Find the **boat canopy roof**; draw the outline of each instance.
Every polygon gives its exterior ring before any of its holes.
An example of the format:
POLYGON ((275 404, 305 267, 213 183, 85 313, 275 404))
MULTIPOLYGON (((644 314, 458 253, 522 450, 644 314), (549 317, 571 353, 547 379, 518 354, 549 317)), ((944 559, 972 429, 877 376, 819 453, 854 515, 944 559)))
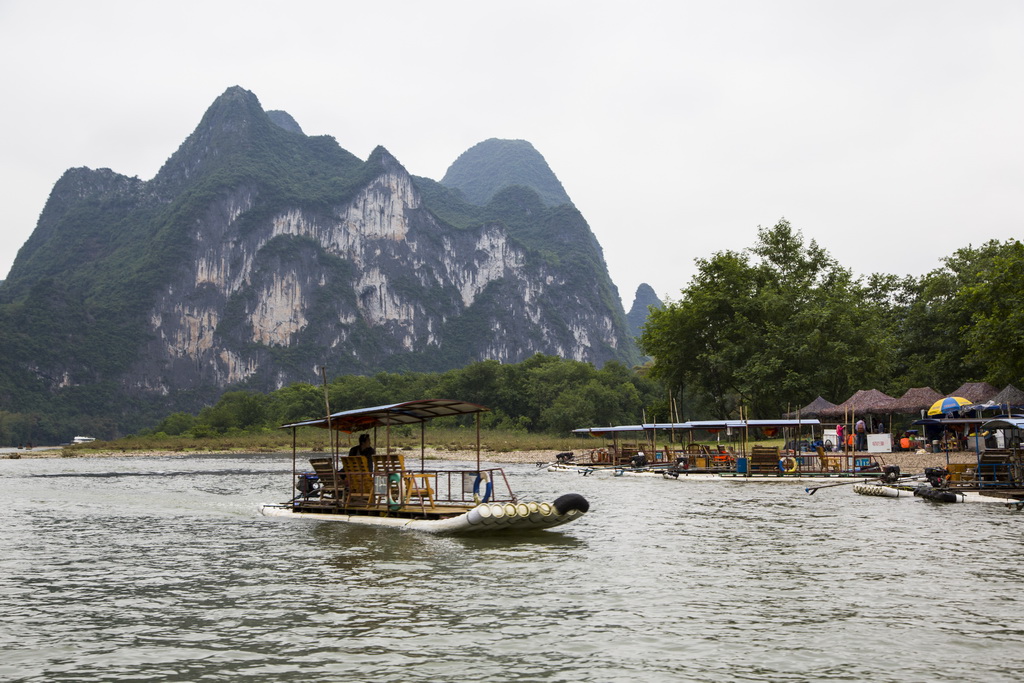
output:
POLYGON ((801 418, 799 419, 758 419, 742 421, 731 421, 729 426, 738 427, 746 426, 757 427, 782 427, 805 426, 814 426, 822 424, 818 418, 801 418))
POLYGON ((719 429, 753 427, 785 427, 816 426, 821 424, 818 419, 810 418, 796 419, 727 420, 709 420, 691 421, 679 423, 646 423, 639 425, 632 425, 605 427, 595 427, 575 429, 572 433, 598 435, 606 433, 643 431, 648 430, 670 430, 719 429))
POLYGON ((931 425, 948 426, 971 425, 977 425, 990 420, 986 418, 975 417, 977 418, 923 418, 913 421, 911 425, 931 425))
POLYGON ((1024 418, 1015 417, 1011 418, 1001 418, 988 421, 982 424, 982 428, 989 429, 1024 429, 1024 418))
POLYGON ((449 399, 423 399, 418 400, 333 413, 328 417, 281 425, 283 429, 309 426, 333 429, 348 432, 362 431, 379 426, 421 423, 435 418, 479 413, 490 410, 484 406, 467 402, 449 399))
POLYGON ((621 426, 597 427, 575 429, 572 433, 600 435, 607 433, 630 432, 639 432, 644 431, 644 425, 625 425, 621 426))

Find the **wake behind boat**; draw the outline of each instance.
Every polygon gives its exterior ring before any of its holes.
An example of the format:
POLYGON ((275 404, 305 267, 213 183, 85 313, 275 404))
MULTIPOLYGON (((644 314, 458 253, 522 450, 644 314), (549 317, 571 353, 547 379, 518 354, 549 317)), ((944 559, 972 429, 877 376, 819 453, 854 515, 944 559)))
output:
POLYGON ((446 399, 427 399, 334 413, 325 418, 282 425, 293 432, 292 498, 285 503, 262 505, 261 512, 268 516, 313 519, 402 528, 440 534, 476 534, 553 528, 576 520, 589 510, 589 503, 580 494, 566 494, 550 502, 525 502, 513 493, 502 468, 483 469, 480 465, 479 415, 488 409, 476 404, 446 399), (474 414, 477 428, 477 460, 475 469, 452 470, 426 469, 424 459, 424 424, 433 418, 474 414), (299 471, 296 430, 307 427, 324 428, 332 434, 332 456, 309 459, 313 472, 299 471), (391 444, 391 425, 417 425, 421 427, 420 467, 409 467, 403 454, 393 451, 391 444), (376 431, 383 427, 385 435, 384 454, 377 454, 365 438, 345 456, 340 455, 335 435, 342 433, 376 431))

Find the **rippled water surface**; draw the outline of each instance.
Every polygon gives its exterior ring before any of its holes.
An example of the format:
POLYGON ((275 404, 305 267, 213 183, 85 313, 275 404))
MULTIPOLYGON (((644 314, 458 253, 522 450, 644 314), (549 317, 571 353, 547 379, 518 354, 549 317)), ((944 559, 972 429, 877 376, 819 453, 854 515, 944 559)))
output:
POLYGON ((625 478, 601 479, 540 471, 531 465, 506 466, 512 485, 524 500, 550 500, 564 492, 580 492, 591 502, 591 513, 572 525, 517 538, 438 538, 413 532, 261 517, 257 505, 287 498, 291 456, 0 460, 0 493, 8 511, 0 530, 0 680, 9 681, 679 681, 1018 681, 1024 662, 1024 570, 1020 562, 1024 514, 994 504, 947 505, 856 496, 847 486, 821 490, 811 497, 799 483, 752 484, 625 478))

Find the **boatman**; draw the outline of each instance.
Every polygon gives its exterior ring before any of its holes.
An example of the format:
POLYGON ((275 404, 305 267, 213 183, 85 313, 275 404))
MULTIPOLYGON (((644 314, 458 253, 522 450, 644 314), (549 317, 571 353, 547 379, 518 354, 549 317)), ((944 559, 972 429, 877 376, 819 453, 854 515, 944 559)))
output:
POLYGON ((375 449, 370 444, 370 436, 366 433, 361 434, 357 445, 352 447, 349 452, 349 457, 358 456, 364 456, 367 462, 367 469, 372 471, 373 465, 373 461, 372 457, 375 453, 375 449))

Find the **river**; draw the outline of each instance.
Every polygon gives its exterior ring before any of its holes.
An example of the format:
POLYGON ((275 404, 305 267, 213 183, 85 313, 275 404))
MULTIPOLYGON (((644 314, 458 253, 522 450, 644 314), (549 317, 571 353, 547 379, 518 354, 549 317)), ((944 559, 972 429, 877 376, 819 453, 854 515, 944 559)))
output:
POLYGON ((509 538, 439 538, 413 532, 261 517, 257 506, 287 498, 292 458, 282 455, 69 458, 0 460, 0 493, 8 511, 0 532, 0 681, 540 681, 544 682, 695 681, 1017 681, 1024 666, 1024 572, 1020 560, 1024 514, 999 505, 934 503, 857 496, 846 486, 805 493, 805 484, 582 477, 539 470, 534 465, 504 465, 512 485, 524 500, 550 500, 564 492, 579 492, 591 502, 590 514, 559 530, 509 538))

